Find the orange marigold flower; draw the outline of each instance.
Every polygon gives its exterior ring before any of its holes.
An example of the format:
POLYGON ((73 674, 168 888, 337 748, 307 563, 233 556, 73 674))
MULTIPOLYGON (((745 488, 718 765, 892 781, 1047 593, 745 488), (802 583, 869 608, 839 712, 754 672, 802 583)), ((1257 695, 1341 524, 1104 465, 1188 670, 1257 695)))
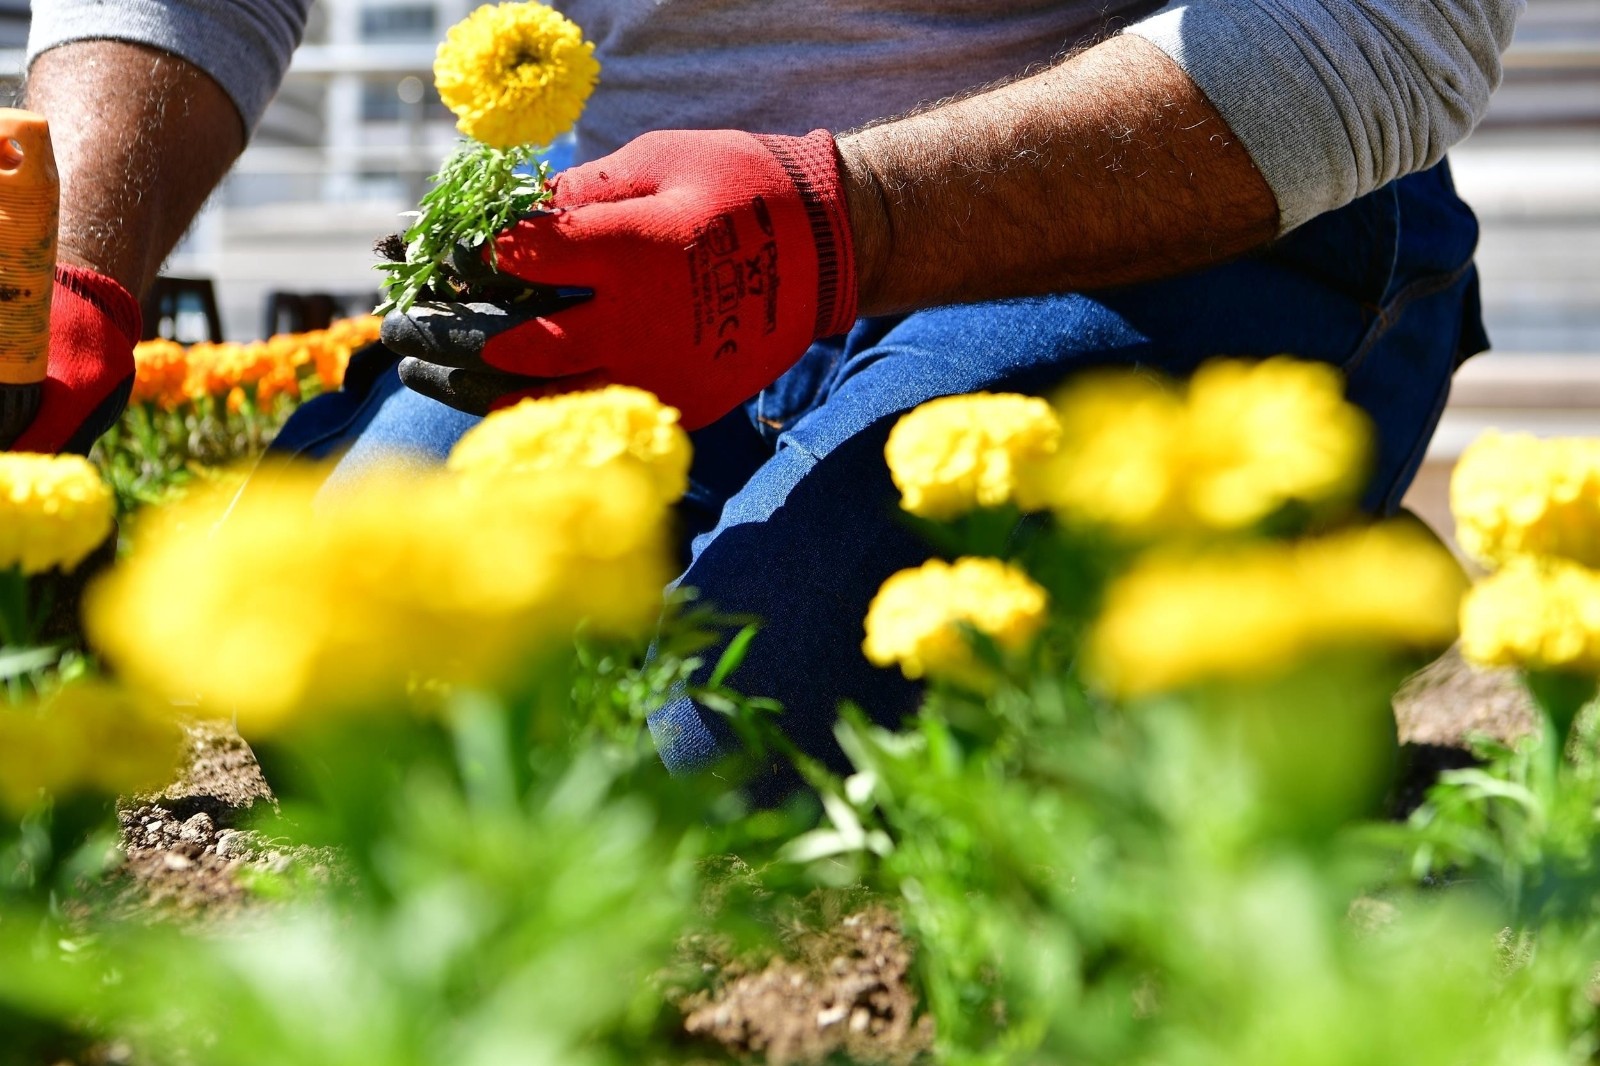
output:
POLYGON ((169 411, 185 402, 184 385, 189 365, 187 352, 183 346, 173 341, 159 338, 138 343, 134 348, 135 377, 130 403, 151 403, 169 411))

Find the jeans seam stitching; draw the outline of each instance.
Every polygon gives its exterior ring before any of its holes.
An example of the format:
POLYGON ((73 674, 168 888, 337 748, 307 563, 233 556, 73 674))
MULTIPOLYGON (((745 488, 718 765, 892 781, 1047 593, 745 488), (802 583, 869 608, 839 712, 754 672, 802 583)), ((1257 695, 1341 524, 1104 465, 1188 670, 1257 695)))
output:
POLYGON ((1395 325, 1406 310, 1415 302, 1443 291, 1458 283, 1474 265, 1474 260, 1470 259, 1447 275, 1422 278, 1406 286, 1391 300, 1384 305, 1374 309, 1375 317, 1356 349, 1343 368, 1347 376, 1357 371, 1378 341, 1395 325))

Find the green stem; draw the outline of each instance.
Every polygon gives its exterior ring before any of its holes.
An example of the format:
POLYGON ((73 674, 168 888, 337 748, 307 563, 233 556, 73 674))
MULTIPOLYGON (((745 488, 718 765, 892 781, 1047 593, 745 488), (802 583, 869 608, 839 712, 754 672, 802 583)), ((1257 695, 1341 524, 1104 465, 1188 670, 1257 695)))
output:
POLYGON ((28 580, 17 565, 0 570, 0 647, 14 648, 32 646, 34 641, 28 604, 28 580))
POLYGON ((1525 685, 1542 713, 1554 759, 1558 760, 1564 752, 1572 725, 1582 708, 1596 697, 1597 679, 1592 675, 1563 671, 1530 670, 1525 675, 1525 685))
MULTIPOLYGON (((36 642, 28 602, 28 579, 17 564, 0 570, 0 648, 24 648, 33 646, 36 642)), ((5 679, 7 696, 13 704, 19 702, 24 694, 21 678, 13 673, 5 679)))

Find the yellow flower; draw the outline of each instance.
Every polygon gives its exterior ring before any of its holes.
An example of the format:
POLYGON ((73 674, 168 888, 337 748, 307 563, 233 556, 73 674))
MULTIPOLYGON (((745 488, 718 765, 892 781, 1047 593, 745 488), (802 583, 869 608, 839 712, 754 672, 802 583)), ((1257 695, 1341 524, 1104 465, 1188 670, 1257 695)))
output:
POLYGON ((984 688, 990 679, 970 646, 963 624, 987 636, 1003 649, 1014 652, 1028 645, 1046 620, 1047 593, 1018 568, 995 559, 966 557, 952 564, 933 559, 919 568, 900 571, 884 582, 870 606, 865 621, 864 654, 878 666, 899 665, 906 678, 941 677, 976 688, 984 688))
POLYGON ((1600 566, 1600 439, 1566 438, 1541 440, 1525 433, 1503 434, 1491 429, 1475 441, 1460 457, 1451 481, 1451 505, 1456 521, 1457 541, 1466 553, 1490 568, 1522 555, 1558 556, 1590 566, 1600 566))
POLYGON ((291 469, 256 478, 218 524, 204 499, 173 509, 136 531, 134 553, 90 592, 85 619, 91 641, 128 682, 166 698, 198 698, 208 714, 238 714, 246 732, 267 733, 309 713, 375 708, 400 701, 413 678, 490 684, 518 663, 561 643, 582 621, 603 632, 640 634, 653 622, 669 572, 665 506, 656 487, 634 469, 612 467, 601 470, 546 470, 540 477, 477 492, 442 474, 423 478, 380 477, 312 507, 323 474, 291 469))
POLYGON ((1146 371, 1099 371, 1076 378, 1054 401, 1063 432, 1055 460, 1039 476, 1037 493, 1067 520, 1105 526, 1137 538, 1201 530, 1232 531, 1250 528, 1292 502, 1326 509, 1350 503, 1363 485, 1370 436, 1365 415, 1344 400, 1338 371, 1326 365, 1280 357, 1258 362, 1215 360, 1202 367, 1182 390, 1146 371))
POLYGON ((1423 532, 1404 524, 1388 524, 1297 543, 1267 542, 1208 552, 1151 553, 1113 583, 1085 646, 1086 671, 1103 687, 1119 695, 1138 695, 1179 688, 1212 679, 1265 676, 1288 670, 1310 652, 1331 647, 1366 645, 1431 648, 1446 646, 1456 633, 1456 612, 1466 579, 1448 552, 1423 532))
POLYGON ((0 453, 0 568, 15 566, 30 574, 58 567, 70 571, 112 532, 115 501, 94 467, 80 456, 0 453))
POLYGON ((575 123, 600 74, 592 43, 583 40, 581 29, 551 8, 535 2, 511 2, 481 6, 450 29, 438 49, 434 64, 435 84, 444 103, 457 115, 457 129, 466 136, 496 148, 548 144, 575 123))
POLYGON ((651 393, 633 387, 611 386, 604 389, 528 400, 494 413, 464 435, 451 452, 447 468, 470 482, 535 480, 548 470, 589 470, 621 465, 635 468, 648 477, 664 503, 676 502, 686 492, 691 453, 689 439, 679 424, 679 411, 660 403, 651 393))
POLYGON ((1479 582, 1468 593, 1461 607, 1462 649, 1467 660, 1486 666, 1517 666, 1600 674, 1600 572, 1563 559, 1513 558, 1499 571, 1479 582))
POLYGON ((1279 357, 1255 363, 1233 360, 1215 360, 1199 368, 1188 385, 1184 441, 1189 472, 1188 507, 1201 526, 1225 531, 1252 526, 1292 501, 1315 504, 1352 502, 1362 488, 1367 471, 1370 431, 1365 413, 1344 400, 1340 371, 1326 364, 1279 357))
POLYGON ((901 505, 907 512, 932 519, 950 519, 977 508, 993 507, 1014 501, 1025 508, 1034 505, 1026 472, 1054 452, 1060 431, 1046 401, 1021 395, 982 393, 934 399, 902 417, 891 432, 884 450, 892 478, 902 494, 901 505))
POLYGON ((1184 450, 1182 398, 1165 378, 1134 371, 1097 371, 1080 376, 1057 397, 1054 405, 1062 429, 1057 458, 1040 474, 1038 494, 1068 520, 1106 526, 1135 534, 1187 525, 1181 505, 1181 481, 1184 450))
POLYGON ((39 706, 0 709, 0 808, 17 814, 32 806, 42 792, 58 796, 83 790, 116 797, 154 788, 170 782, 179 758, 182 734, 174 722, 160 710, 128 693, 95 681, 69 684, 39 706))

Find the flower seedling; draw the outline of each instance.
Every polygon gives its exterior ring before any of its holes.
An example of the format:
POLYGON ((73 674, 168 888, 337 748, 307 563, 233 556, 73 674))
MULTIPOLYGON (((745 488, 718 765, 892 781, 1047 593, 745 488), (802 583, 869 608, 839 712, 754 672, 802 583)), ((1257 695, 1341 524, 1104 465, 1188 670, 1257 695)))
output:
POLYGON ((600 67, 577 25, 540 3, 505 3, 481 7, 449 31, 436 56, 433 73, 441 99, 457 115, 457 128, 465 137, 435 175, 403 237, 381 241, 384 299, 376 312, 405 311, 419 299, 462 300, 481 295, 476 280, 497 264, 492 237, 547 202, 549 166, 537 159, 542 149, 574 124, 597 80, 600 67))

